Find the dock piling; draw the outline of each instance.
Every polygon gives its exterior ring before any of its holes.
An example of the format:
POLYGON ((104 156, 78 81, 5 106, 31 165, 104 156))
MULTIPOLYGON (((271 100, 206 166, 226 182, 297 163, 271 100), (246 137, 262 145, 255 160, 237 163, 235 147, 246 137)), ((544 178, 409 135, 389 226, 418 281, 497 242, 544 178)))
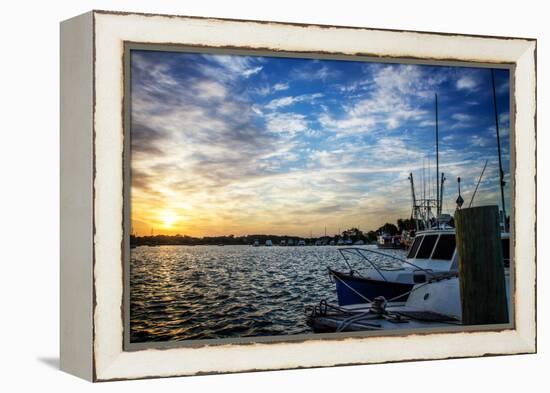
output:
POLYGON ((499 211, 497 206, 482 206, 458 210, 455 212, 456 242, 458 257, 461 302, 462 308, 462 324, 469 325, 508 323, 508 313, 499 220, 499 211))

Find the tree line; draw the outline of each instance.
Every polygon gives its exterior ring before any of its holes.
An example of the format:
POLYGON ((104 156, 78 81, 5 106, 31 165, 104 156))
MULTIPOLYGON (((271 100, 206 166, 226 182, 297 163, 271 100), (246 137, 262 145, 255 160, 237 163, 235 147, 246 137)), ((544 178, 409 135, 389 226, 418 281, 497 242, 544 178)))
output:
MULTIPOLYGON (((301 239, 308 245, 313 245, 317 243, 328 244, 332 241, 336 243, 341 239, 345 241, 350 240, 354 243, 360 241, 367 243, 371 243, 376 242, 378 235, 384 234, 393 235, 400 234, 405 230, 416 230, 416 224, 414 219, 397 219, 396 224, 386 223, 375 230, 364 232, 355 227, 345 230, 340 234, 333 236, 310 237, 305 237, 282 235, 274 235, 258 234, 239 236, 232 235, 218 236, 194 237, 180 234, 172 235, 130 236, 130 246, 184 245, 253 245, 257 240, 260 245, 264 245, 267 240, 271 240, 274 245, 279 245, 283 240, 287 245, 290 239, 295 246, 301 239)), ((419 229, 424 229, 421 225, 419 229)))

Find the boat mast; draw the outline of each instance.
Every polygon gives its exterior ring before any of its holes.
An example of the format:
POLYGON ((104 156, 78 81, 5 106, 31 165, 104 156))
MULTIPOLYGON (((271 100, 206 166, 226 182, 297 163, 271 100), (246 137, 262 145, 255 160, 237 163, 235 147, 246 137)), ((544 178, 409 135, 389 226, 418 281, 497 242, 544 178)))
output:
POLYGON ((438 97, 436 92, 435 97, 435 115, 436 137, 436 202, 436 211, 438 218, 441 213, 440 198, 439 175, 439 140, 438 117, 438 97))
POLYGON ((501 150, 500 139, 499 127, 498 114, 495 84, 494 71, 492 68, 491 70, 492 86, 495 121, 497 139, 498 157, 499 165, 500 187, 501 194, 502 212, 503 216, 504 230, 507 231, 506 220, 506 212, 505 205, 504 188, 505 184, 503 171, 502 166, 501 150))

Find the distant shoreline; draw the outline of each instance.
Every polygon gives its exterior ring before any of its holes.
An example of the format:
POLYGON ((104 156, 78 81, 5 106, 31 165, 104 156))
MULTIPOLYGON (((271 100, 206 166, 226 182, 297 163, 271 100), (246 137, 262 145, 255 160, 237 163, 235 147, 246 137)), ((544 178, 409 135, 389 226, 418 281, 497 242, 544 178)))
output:
POLYGON ((272 245, 277 246, 283 245, 288 246, 296 246, 300 242, 304 243, 300 245, 313 245, 319 243, 328 245, 332 240, 335 244, 340 239, 355 242, 361 240, 366 243, 373 241, 375 238, 369 240, 368 236, 359 233, 354 236, 339 235, 329 236, 313 237, 309 238, 297 236, 265 235, 261 234, 242 236, 227 236, 205 237, 199 238, 180 235, 176 235, 130 236, 130 245, 134 247, 139 246, 181 245, 187 245, 191 246, 200 245, 253 245, 256 243, 263 246, 267 241, 271 241, 272 245))
POLYGON ((397 219, 397 225, 387 223, 380 227, 375 231, 362 232, 359 228, 352 228, 345 230, 340 234, 311 237, 307 237, 288 235, 256 234, 239 236, 232 235, 195 237, 184 235, 170 235, 130 236, 130 245, 133 247, 144 245, 149 246, 168 245, 266 245, 267 242, 277 246, 312 245, 336 245, 343 242, 348 245, 353 244, 357 242, 365 244, 376 242, 378 235, 383 234, 395 235, 404 231, 413 229, 415 226, 413 219, 397 219))

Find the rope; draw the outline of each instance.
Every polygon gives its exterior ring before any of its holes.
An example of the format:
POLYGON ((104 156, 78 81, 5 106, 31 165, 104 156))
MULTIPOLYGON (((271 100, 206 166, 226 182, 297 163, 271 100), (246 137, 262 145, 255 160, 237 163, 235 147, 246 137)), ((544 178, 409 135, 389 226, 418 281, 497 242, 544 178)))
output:
MULTIPOLYGON (((350 317, 342 321, 338 326, 336 330, 336 332, 341 332, 350 325, 355 322, 358 322, 365 318, 369 318, 368 312, 350 317)), ((380 324, 376 324, 363 322, 361 323, 367 326, 379 329, 381 328, 380 324)), ((370 319, 373 319, 377 317, 374 317, 370 319)))
POLYGON ((372 301, 357 291, 337 276, 333 274, 330 275, 339 281, 356 294, 363 299, 368 303, 371 303, 372 301))

